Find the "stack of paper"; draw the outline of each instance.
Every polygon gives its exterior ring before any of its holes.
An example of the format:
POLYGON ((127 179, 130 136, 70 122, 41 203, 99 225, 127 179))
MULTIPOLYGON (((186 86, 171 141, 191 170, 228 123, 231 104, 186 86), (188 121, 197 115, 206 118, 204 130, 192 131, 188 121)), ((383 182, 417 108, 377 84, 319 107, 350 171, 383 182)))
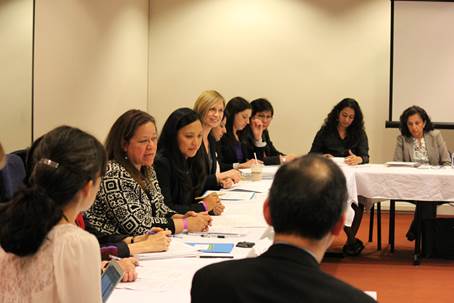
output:
POLYGON ((389 161, 391 162, 386 162, 385 165, 391 167, 417 167, 421 164, 420 163, 414 162, 407 162, 393 161, 389 161))
POLYGON ((197 248, 192 246, 185 243, 180 239, 174 237, 171 242, 167 251, 163 252, 156 252, 140 254, 137 255, 140 260, 150 260, 167 259, 171 258, 190 257, 194 257, 200 255, 200 253, 197 248))

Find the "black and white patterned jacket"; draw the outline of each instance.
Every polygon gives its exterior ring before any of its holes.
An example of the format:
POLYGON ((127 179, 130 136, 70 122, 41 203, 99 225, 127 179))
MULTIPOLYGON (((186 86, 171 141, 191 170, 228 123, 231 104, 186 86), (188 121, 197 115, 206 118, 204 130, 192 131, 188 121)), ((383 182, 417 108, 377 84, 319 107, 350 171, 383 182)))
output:
POLYGON ((109 161, 107 166, 106 175, 101 179, 100 189, 92 206, 86 213, 86 218, 97 236, 116 235, 120 234, 125 235, 132 236, 144 234, 153 227, 158 227, 170 229, 174 234, 175 228, 173 221, 170 217, 176 213, 164 204, 164 198, 162 194, 153 168, 150 169, 150 179, 147 183, 147 188, 148 194, 132 177, 125 168, 115 161, 109 161))

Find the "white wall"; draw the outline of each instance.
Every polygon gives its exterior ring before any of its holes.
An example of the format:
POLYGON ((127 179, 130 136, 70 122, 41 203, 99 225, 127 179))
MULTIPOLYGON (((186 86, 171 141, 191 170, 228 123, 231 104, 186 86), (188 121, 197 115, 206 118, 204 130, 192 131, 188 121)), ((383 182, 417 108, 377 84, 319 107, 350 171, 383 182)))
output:
POLYGON ((35 138, 57 126, 64 124, 79 127, 90 132, 103 141, 115 119, 126 110, 131 108, 146 109, 147 105, 148 12, 148 0, 61 0, 57 1, 41 0, 36 2, 35 86, 35 99, 34 118, 35 138))
POLYGON ((170 112, 178 106, 191 106, 200 92, 206 89, 217 89, 228 99, 237 95, 250 99, 266 97, 274 104, 276 114, 271 127, 271 134, 274 142, 282 151, 302 154, 309 150, 314 136, 330 109, 343 97, 352 97, 360 101, 366 120, 366 129, 369 137, 371 160, 376 163, 389 160, 392 156, 397 130, 384 129, 388 108, 388 96, 390 37, 390 2, 381 0, 345 0, 341 1, 299 0, 198 0, 190 1, 170 0, 166 1, 150 0, 150 42, 149 111, 156 116, 161 127, 170 112))
POLYGON ((1 107, 0 114, 0 141, 7 152, 24 148, 31 143, 31 100, 32 72, 32 54, 33 0, 0 0, 0 103, 1 107))

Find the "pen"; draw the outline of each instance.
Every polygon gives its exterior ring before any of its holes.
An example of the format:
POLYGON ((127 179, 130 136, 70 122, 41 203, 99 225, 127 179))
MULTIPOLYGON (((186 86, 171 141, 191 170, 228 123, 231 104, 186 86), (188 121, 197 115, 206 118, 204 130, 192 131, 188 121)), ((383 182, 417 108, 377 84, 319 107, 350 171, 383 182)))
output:
POLYGON ((198 257, 201 258, 230 258, 228 259, 234 258, 233 256, 229 255, 220 256, 208 255, 202 255, 198 257))
POLYGON ((118 261, 122 259, 118 257, 113 255, 109 255, 109 258, 112 260, 118 261))
POLYGON ((201 237, 210 238, 225 238, 228 236, 224 235, 216 235, 206 234, 202 234, 201 237))
POLYGON ((221 196, 225 194, 222 192, 214 192, 212 193, 211 193, 207 195, 196 197, 193 199, 198 200, 202 200, 210 195, 214 194, 218 196, 221 196))
POLYGON ((204 233, 199 235, 202 237, 209 238, 227 238, 236 237, 240 237, 244 236, 244 234, 228 233, 204 233))

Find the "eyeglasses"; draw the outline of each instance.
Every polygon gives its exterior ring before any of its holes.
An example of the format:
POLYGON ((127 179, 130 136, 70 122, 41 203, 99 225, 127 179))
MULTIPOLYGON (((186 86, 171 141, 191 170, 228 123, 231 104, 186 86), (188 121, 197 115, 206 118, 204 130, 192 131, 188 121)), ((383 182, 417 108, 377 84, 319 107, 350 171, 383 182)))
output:
POLYGON ((260 114, 256 114, 256 117, 261 120, 269 120, 273 119, 273 116, 271 115, 260 114))

